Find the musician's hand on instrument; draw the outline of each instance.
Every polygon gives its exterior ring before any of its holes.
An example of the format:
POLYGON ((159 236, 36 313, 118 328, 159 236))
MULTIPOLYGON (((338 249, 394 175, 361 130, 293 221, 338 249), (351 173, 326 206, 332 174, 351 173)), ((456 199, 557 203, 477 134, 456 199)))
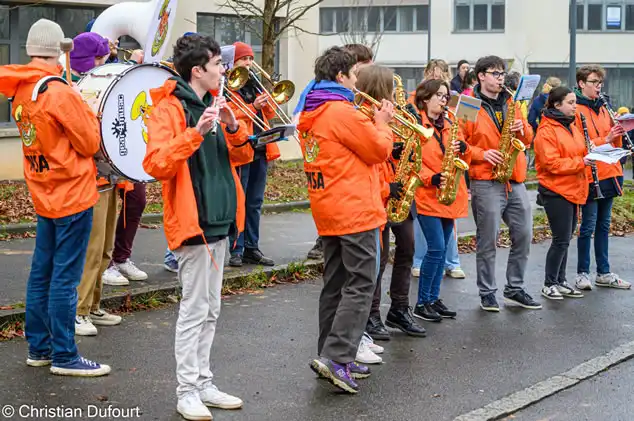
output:
POLYGON ((621 136, 625 135, 625 131, 623 128, 620 124, 615 124, 611 129, 606 139, 607 144, 608 143, 612 143, 616 140, 621 136))
POLYGON ((253 103, 253 105, 256 110, 260 110, 266 106, 268 101, 267 102, 267 98, 265 94, 258 96, 253 103))
POLYGON ((590 159, 589 160, 586 156, 585 158, 584 156, 583 161, 586 166, 591 166, 594 162, 594 160, 590 159))
POLYGON ((456 140, 456 141, 453 142, 453 152, 456 154, 460 154, 464 153, 465 150, 466 152, 466 145, 464 142, 456 140))
POLYGON ((390 194, 389 197, 398 200, 400 197, 402 193, 404 186, 399 182, 389 183, 390 194))
POLYGON ((374 116, 375 122, 380 123, 386 124, 390 122, 394 115, 394 107, 393 103, 385 99, 381 100, 381 107, 378 111, 374 106, 374 116))
POLYGON ((488 162, 493 165, 497 165, 503 163, 503 156, 498 150, 492 149, 484 152, 484 160, 488 162))
POLYGON ((524 126, 522 120, 515 120, 512 124, 510 130, 512 132, 524 131, 523 130, 524 126))
POLYGON ((211 130, 218 115, 218 109, 214 107, 208 107, 203 113, 196 126, 196 130, 203 136, 204 136, 211 130))
POLYGON ((403 149, 404 145, 403 142, 394 142, 393 144, 392 157, 394 160, 399 160, 401 156, 403 149))
POLYGON ((140 64, 141 63, 143 62, 144 54, 143 50, 138 49, 133 51, 129 59, 131 61, 133 61, 140 64))
POLYGON ((433 175, 431 179, 431 185, 433 186, 440 187, 445 182, 446 178, 443 173, 436 173, 438 174, 433 175))
MULTIPOLYGON (((220 121, 228 127, 230 131, 235 132, 238 128, 238 122, 231 108, 226 106, 219 108, 220 121)), ((227 102, 222 98, 225 103, 227 102)), ((220 103, 220 101, 217 102, 220 103)))

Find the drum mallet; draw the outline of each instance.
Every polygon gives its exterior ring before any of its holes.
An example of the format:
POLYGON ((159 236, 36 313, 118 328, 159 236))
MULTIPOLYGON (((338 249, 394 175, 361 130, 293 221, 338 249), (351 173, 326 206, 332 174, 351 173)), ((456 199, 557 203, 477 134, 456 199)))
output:
POLYGON ((70 61, 70 53, 73 49, 73 40, 69 38, 66 38, 60 42, 60 48, 62 52, 67 56, 65 57, 66 63, 66 81, 72 84, 71 68, 70 61))

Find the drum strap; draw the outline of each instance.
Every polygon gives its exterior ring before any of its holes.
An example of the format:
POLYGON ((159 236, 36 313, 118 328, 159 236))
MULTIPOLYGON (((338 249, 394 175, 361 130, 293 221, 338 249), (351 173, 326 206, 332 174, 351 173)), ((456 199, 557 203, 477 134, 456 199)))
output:
POLYGON ((33 102, 36 102, 38 96, 46 91, 48 83, 55 80, 60 81, 68 85, 68 82, 64 78, 57 76, 46 76, 38 81, 35 86, 31 98, 33 102))

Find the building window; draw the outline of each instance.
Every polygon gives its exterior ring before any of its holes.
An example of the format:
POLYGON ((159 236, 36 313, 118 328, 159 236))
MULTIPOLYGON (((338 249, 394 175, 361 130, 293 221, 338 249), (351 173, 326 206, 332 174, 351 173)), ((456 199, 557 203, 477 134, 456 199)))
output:
POLYGON ((429 9, 427 4, 418 6, 392 6, 380 7, 376 6, 340 8, 320 7, 320 34, 334 34, 350 32, 397 32, 401 33, 424 32, 428 30, 429 9))
MULTIPOLYGON (((61 27, 66 37, 73 38, 80 33, 85 32, 86 24, 101 13, 106 7, 89 7, 59 6, 35 4, 22 5, 7 3, 0 3, 0 65, 13 64, 27 64, 30 60, 26 53, 26 40, 30 26, 42 17, 58 23, 61 27)), ((13 124, 10 114, 10 105, 6 97, 0 95, 0 125, 13 124)))
MULTIPOLYGON (((234 15, 222 15, 197 13, 197 32, 210 36, 214 39, 221 45, 229 45, 239 41, 249 44, 252 48, 254 53, 254 60, 261 66, 262 60, 262 41, 260 35, 263 31, 263 24, 261 19, 253 19, 249 24, 245 23, 242 19, 234 15)), ((276 45, 276 51, 274 63, 275 69, 279 69, 279 41, 276 45)))
POLYGON ((634 31, 634 0, 577 0, 577 30, 584 31, 603 31, 607 32, 624 31, 634 31))
POLYGON ((398 74, 401 77, 405 91, 409 93, 416 90, 416 87, 422 82, 424 73, 424 67, 404 67, 402 68, 393 68, 394 73, 398 74))
POLYGON ((454 28, 456 32, 468 32, 477 31, 481 32, 492 31, 504 31, 505 27, 505 0, 455 0, 454 15, 454 28))

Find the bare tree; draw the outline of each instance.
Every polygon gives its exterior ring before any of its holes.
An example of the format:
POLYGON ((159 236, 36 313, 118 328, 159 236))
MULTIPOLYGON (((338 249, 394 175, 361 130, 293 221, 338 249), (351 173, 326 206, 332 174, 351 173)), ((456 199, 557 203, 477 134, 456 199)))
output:
POLYGON ((259 36, 262 41, 262 67, 269 75, 273 75, 274 70, 275 48, 276 42, 290 29, 310 33, 299 25, 305 14, 313 8, 319 5, 323 0, 308 0, 304 1, 292 0, 262 0, 262 8, 252 0, 224 0, 221 6, 231 9, 253 33, 259 36), (262 22, 261 28, 255 24, 256 20, 262 22))

